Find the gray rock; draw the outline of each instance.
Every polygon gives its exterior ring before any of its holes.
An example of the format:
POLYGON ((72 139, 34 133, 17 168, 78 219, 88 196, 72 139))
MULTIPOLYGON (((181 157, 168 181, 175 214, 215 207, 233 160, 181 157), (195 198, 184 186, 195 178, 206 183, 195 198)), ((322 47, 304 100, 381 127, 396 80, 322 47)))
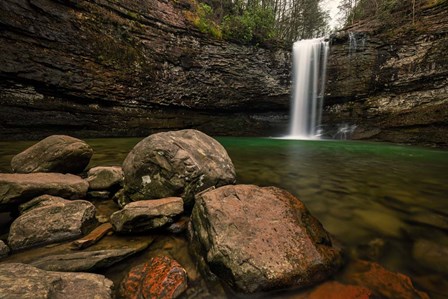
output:
POLYGON ((93 154, 92 148, 83 141, 66 135, 52 135, 40 141, 12 158, 11 165, 13 172, 24 173, 48 172, 71 173, 79 173, 83 171, 90 161, 90 159, 93 154))
POLYGON ((444 246, 438 243, 429 240, 420 239, 415 242, 413 248, 413 256, 416 261, 421 265, 432 270, 443 273, 448 274, 448 246, 444 246))
POLYGON ((43 299, 51 298, 52 299, 75 299, 84 298, 107 299, 112 298, 112 290, 113 282, 107 279, 102 275, 86 273, 76 273, 54 272, 41 270, 29 265, 17 263, 4 263, 0 265, 0 279, 1 283, 0 292, 0 298, 43 299))
POLYGON ((7 256, 9 254, 10 250, 8 246, 1 240, 0 241, 0 259, 7 256))
POLYGON ((173 217, 183 213, 183 200, 179 197, 172 197, 163 199, 139 201, 127 204, 123 209, 112 214, 110 218, 110 221, 115 231, 120 232, 144 232, 173 222, 173 217))
POLYGON ((63 197, 63 198, 72 199, 84 198, 88 188, 88 183, 84 180, 77 176, 69 174, 49 173, 17 174, 12 174, 0 173, 0 208, 4 205, 18 205, 38 196, 46 194, 63 197))
POLYGON ((341 250, 332 245, 332 240, 318 220, 311 215, 302 202, 286 191, 273 187, 263 188, 251 185, 230 185, 199 194, 196 198, 196 203, 193 209, 189 228, 190 244, 191 249, 199 259, 199 263, 207 265, 209 270, 238 292, 251 293, 290 287, 303 287, 315 284, 334 274, 342 263, 341 250))
POLYGON ((87 271, 89 272, 108 267, 138 252, 138 250, 131 248, 125 249, 112 249, 106 250, 86 251, 70 253, 58 255, 51 255, 32 262, 31 265, 32 265, 40 269, 51 271, 76 272, 87 271))
POLYGON ((8 238, 8 244, 12 250, 22 249, 39 245, 48 244, 76 238, 88 232, 96 222, 95 214, 96 210, 94 205, 88 201, 78 200, 72 201, 58 201, 51 205, 41 207, 33 209, 23 214, 12 223, 8 238))
POLYGON ((87 180, 89 184, 89 188, 92 190, 106 190, 116 185, 122 184, 124 179, 122 168, 118 166, 104 167, 99 166, 92 168, 88 171, 88 176, 87 180))
POLYGON ((123 164, 123 168, 125 179, 125 193, 132 201, 162 198, 173 196, 181 196, 186 203, 192 203, 195 194, 210 187, 231 184, 235 183, 235 170, 232 162, 224 148, 217 141, 203 133, 196 130, 181 130, 154 134, 144 139, 136 145, 126 158, 123 164))

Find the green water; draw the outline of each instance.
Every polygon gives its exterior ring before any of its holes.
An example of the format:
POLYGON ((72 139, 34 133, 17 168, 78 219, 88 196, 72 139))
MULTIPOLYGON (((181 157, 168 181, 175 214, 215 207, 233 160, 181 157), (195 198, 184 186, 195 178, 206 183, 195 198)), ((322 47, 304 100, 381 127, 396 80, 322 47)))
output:
MULTIPOLYGON (((382 144, 341 141, 301 141, 260 138, 217 138, 227 150, 235 165, 239 183, 267 186, 272 185, 284 188, 300 198, 325 227, 331 233, 347 248, 348 255, 368 258, 378 262, 390 270, 404 273, 411 276, 416 285, 436 298, 448 298, 448 283, 445 278, 448 274, 442 263, 447 261, 447 256, 441 256, 439 252, 446 253, 448 249, 448 151, 382 144), (436 246, 427 252, 416 252, 415 243, 429 241, 436 246), (366 245, 370 243, 382 246, 366 245)), ((95 153, 90 166, 103 165, 119 165, 140 138, 96 139, 86 140, 94 149, 95 153)), ((9 162, 12 156, 35 142, 0 142, 0 172, 9 171, 9 162)))

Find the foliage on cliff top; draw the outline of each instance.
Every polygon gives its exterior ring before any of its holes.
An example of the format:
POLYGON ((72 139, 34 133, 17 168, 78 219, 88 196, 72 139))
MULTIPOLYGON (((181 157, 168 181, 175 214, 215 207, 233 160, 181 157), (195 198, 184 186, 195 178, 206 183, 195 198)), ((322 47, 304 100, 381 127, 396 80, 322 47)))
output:
POLYGON ((319 4, 322 0, 223 0, 190 0, 192 10, 186 12, 186 16, 201 32, 208 33, 217 38, 221 38, 243 44, 260 45, 269 45, 275 43, 290 43, 300 39, 322 36, 328 29, 328 14, 322 10, 319 4))
POLYGON ((382 26, 386 28, 394 27, 398 27, 404 24, 410 24, 415 27, 418 22, 419 17, 423 10, 442 4, 446 4, 448 0, 343 0, 339 6, 340 12, 343 16, 346 26, 352 25, 359 22, 369 20, 378 20, 382 26))

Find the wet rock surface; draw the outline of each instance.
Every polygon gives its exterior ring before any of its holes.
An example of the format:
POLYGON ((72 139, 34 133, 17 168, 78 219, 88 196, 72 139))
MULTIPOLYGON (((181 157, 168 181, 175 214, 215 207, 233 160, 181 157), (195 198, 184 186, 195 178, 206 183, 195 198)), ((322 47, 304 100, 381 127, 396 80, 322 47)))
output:
POLYGON ((343 276, 343 281, 348 283, 366 287, 371 290, 375 296, 379 296, 381 298, 412 298, 429 299, 429 296, 425 293, 417 290, 409 277, 403 274, 389 271, 377 263, 358 260, 350 264, 343 276))
POLYGON ((308 294, 303 296, 299 296, 299 298, 308 299, 363 299, 376 298, 372 291, 367 288, 361 286, 340 284, 342 283, 332 281, 321 284, 308 294))
POLYGON ((23 173, 52 172, 57 173, 72 173, 76 174, 82 172, 89 163, 94 151, 88 144, 83 141, 73 137, 64 135, 53 135, 44 139, 22 152, 13 157, 11 164, 12 172, 23 173))
POLYGON ((88 201, 78 200, 72 201, 57 201, 50 205, 36 208, 24 213, 13 222, 11 226, 8 238, 8 243, 12 250, 22 249, 39 245, 49 244, 79 237, 92 229, 96 222, 95 215, 96 210, 94 205, 88 201))
POLYGON ((333 247, 331 238, 319 222, 313 217, 299 200, 286 191, 273 187, 262 188, 252 185, 237 185, 235 186, 226 186, 199 194, 192 212, 190 234, 192 251, 207 264, 211 271, 238 292, 251 293, 289 287, 303 287, 316 284, 336 272, 342 262, 340 249, 333 247))
POLYGON ((99 166, 90 169, 87 174, 88 176, 86 180, 89 184, 89 189, 94 190, 106 190, 110 188, 123 183, 124 177, 123 172, 121 167, 117 166, 103 167, 105 166, 99 166))
POLYGON ((149 231, 155 228, 158 228, 173 222, 173 218, 184 211, 182 198, 178 197, 167 198, 154 200, 144 200, 127 204, 124 208, 112 214, 110 218, 111 223, 115 231, 123 233, 126 232, 132 233, 149 231))
POLYGON ((145 298, 157 298, 161 299, 176 298, 184 292, 187 288, 187 277, 185 269, 176 261, 166 256, 159 256, 153 258, 147 263, 132 268, 123 281, 120 287, 120 294, 124 299, 145 298))
POLYGON ((8 298, 63 299, 91 298, 102 299, 108 299, 112 298, 112 282, 101 275, 96 274, 84 273, 51 272, 38 269, 29 265, 17 263, 5 263, 0 265, 0 282, 1 280, 0 295, 1 298, 8 298))
POLYGON ((125 177, 125 195, 133 201, 140 200, 178 196, 182 197, 186 203, 191 205, 195 194, 213 186, 217 187, 234 183, 236 179, 234 166, 224 147, 215 140, 203 133, 196 130, 181 130, 154 134, 144 139, 135 146, 126 158, 123 164, 123 169, 125 177))
POLYGON ((88 188, 88 183, 84 180, 77 176, 69 174, 49 173, 15 174, 0 173, 0 210, 3 205, 17 205, 25 202, 35 197, 46 194, 51 195, 58 196, 69 199, 84 198, 88 188))

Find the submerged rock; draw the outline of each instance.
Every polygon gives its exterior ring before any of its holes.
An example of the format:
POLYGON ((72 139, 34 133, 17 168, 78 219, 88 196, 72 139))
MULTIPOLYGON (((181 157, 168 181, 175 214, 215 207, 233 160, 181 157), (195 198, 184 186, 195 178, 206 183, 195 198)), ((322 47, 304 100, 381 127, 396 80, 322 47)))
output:
POLYGON ((1 240, 0 241, 0 259, 7 256, 9 254, 10 250, 8 246, 1 240))
POLYGON ((235 170, 232 162, 222 145, 212 138, 197 130, 181 130, 154 134, 144 139, 136 145, 126 158, 123 164, 123 168, 125 179, 125 194, 133 201, 178 196, 182 197, 186 203, 192 203, 195 194, 210 187, 231 184, 235 183, 235 170))
POLYGON ((123 173, 122 168, 117 166, 104 167, 100 166, 92 168, 88 171, 88 176, 87 180, 89 184, 89 189, 94 190, 106 190, 110 188, 123 183, 124 177, 123 173))
POLYGON ((12 158, 11 165, 13 172, 24 173, 48 172, 67 173, 79 173, 83 171, 90 161, 93 154, 92 148, 85 142, 76 138, 64 135, 52 135, 42 140, 12 158))
POLYGON ((315 284, 334 274, 342 263, 341 250, 333 246, 331 238, 317 219, 312 216, 302 202, 286 191, 273 187, 260 187, 252 185, 230 185, 199 194, 192 212, 190 231, 191 249, 203 259, 211 271, 238 292, 251 293, 290 287, 303 287, 315 284))
POLYGON ((23 214, 12 223, 8 239, 8 243, 12 250, 17 250, 35 246, 63 241, 76 238, 88 232, 96 222, 95 214, 96 210, 94 205, 88 201, 78 200, 72 201, 58 201, 51 205, 41 207, 33 209, 23 214))
POLYGON ((113 283, 102 275, 86 273, 76 273, 54 272, 41 270, 29 265, 17 263, 4 263, 0 265, 0 279, 1 283, 0 292, 0 298, 21 298, 44 299, 48 298, 55 299, 75 299, 84 298, 107 299, 112 298, 112 289, 113 283))
POLYGON ((64 198, 71 199, 84 198, 88 188, 88 183, 80 177, 70 174, 48 173, 16 174, 12 174, 0 173, 0 209, 2 205, 18 205, 38 196, 46 194, 63 197, 64 198))
POLYGON ((112 214, 110 218, 110 221, 115 231, 120 232, 144 232, 173 222, 173 218, 183 212, 183 200, 179 197, 170 197, 172 198, 167 198, 155 200, 147 200, 130 203, 126 205, 123 209, 112 214))
POLYGON ((389 271, 377 263, 358 260, 349 265, 344 274, 343 279, 348 283, 363 286, 373 291, 374 295, 380 298, 392 298, 403 299, 407 298, 424 299, 429 299, 429 296, 425 293, 415 289, 410 278, 403 274, 389 271))
POLYGON ((435 271, 444 273, 448 275, 448 247, 438 243, 427 240, 421 239, 416 241, 413 247, 413 255, 414 259, 420 263, 423 267, 429 268, 435 271))
POLYGON ((349 285, 342 284, 334 281, 330 281, 322 284, 317 287, 304 297, 304 299, 363 299, 376 298, 371 290, 367 288, 361 286, 349 285))
POLYGON ((185 269, 176 261, 166 256, 152 258, 149 262, 132 268, 123 281, 120 287, 120 294, 124 299, 145 298, 167 299, 176 298, 184 292, 187 288, 187 277, 185 269))

